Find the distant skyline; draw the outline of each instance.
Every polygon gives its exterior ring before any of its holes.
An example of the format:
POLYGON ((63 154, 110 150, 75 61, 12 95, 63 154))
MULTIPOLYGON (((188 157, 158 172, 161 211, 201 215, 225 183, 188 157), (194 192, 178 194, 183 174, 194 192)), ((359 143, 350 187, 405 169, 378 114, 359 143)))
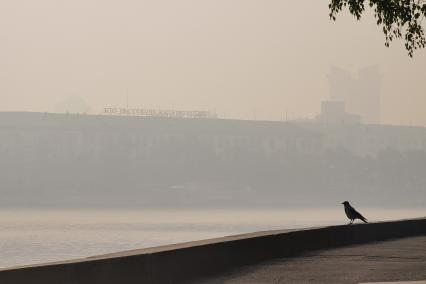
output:
POLYGON ((189 110, 216 110, 218 114, 234 118, 266 120, 283 120, 286 112, 289 118, 312 118, 320 112, 321 102, 329 97, 328 75, 332 65, 347 70, 354 76, 364 66, 378 65, 381 77, 381 123, 388 124, 426 126, 426 90, 424 81, 426 72, 426 50, 417 51, 412 59, 408 57, 402 41, 396 40, 389 49, 384 47, 384 35, 369 12, 359 23, 346 13, 339 15, 335 23, 328 19, 328 1, 312 1, 208 0, 204 1, 190 0, 175 1, 169 0, 144 1, 80 0, 3 0, 0 11, 0 111, 57 111, 64 108, 64 103, 72 102, 94 114, 101 112, 104 107, 126 107, 128 97, 129 107, 189 110))
POLYGON ((330 100, 335 101, 340 101, 344 102, 345 111, 350 114, 359 115, 362 123, 373 124, 381 124, 381 105, 380 101, 381 95, 381 87, 382 77, 379 72, 377 64, 360 69, 356 77, 352 76, 350 72, 333 66, 328 76, 330 92, 330 100))

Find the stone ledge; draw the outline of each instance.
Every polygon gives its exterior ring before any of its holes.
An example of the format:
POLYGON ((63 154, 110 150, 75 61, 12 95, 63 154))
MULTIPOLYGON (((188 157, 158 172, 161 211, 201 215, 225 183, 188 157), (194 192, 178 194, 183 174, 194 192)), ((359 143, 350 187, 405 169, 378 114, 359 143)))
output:
POLYGON ((281 257, 294 257, 310 251, 321 250, 349 245, 422 235, 426 235, 426 218, 354 225, 346 225, 294 230, 281 230, 260 232, 152 248, 127 251, 81 259, 0 270, 0 283, 9 284, 40 284, 59 283, 63 284, 156 283, 170 283, 187 282, 203 277, 219 273, 242 266, 281 257))

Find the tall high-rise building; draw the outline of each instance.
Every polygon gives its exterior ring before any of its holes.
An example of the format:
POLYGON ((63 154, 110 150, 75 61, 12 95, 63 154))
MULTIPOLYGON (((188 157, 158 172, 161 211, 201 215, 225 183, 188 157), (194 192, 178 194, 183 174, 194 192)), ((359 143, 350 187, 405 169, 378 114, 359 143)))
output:
POLYGON ((333 66, 329 75, 328 76, 330 92, 330 100, 335 101, 344 101, 347 112, 360 115, 362 123, 371 124, 380 124, 380 100, 381 78, 377 65, 373 65, 362 69, 358 73, 358 77, 354 78, 348 71, 333 66))

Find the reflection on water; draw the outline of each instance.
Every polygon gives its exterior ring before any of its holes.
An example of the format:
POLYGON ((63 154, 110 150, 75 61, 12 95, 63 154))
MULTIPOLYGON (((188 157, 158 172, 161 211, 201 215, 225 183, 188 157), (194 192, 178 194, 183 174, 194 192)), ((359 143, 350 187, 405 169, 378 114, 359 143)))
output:
MULTIPOLYGON (((163 245, 263 230, 293 228, 342 224, 348 222, 341 207, 326 209, 300 209, 278 210, 260 209, 246 210, 242 209, 234 210, 159 210, 142 210, 138 211, 116 210, 0 210, 0 267, 7 267, 84 257, 124 250, 163 245)), ((381 209, 359 208, 360 212, 371 221, 399 219, 426 216, 426 209, 381 209)))

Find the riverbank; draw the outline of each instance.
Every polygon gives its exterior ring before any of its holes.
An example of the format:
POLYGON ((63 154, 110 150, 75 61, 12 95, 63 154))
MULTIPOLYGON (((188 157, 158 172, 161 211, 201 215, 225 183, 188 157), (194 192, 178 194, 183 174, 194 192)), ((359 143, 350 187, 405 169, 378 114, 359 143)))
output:
POLYGON ((104 283, 174 283, 195 280, 233 270, 241 267, 284 257, 293 257, 319 250, 323 250, 352 245, 383 241, 391 239, 426 235, 426 218, 418 219, 365 224, 336 226, 295 230, 284 230, 260 232, 214 239, 146 249, 128 251, 77 260, 0 270, 0 283, 12 284, 17 283, 61 283, 65 284, 72 283, 85 284, 104 283))
POLYGON ((421 236, 351 246, 308 253, 304 256, 293 258, 283 258, 245 267, 200 281, 200 283, 211 284, 279 283, 292 283, 296 284, 309 283, 328 284, 385 282, 406 281, 415 281, 426 280, 426 236, 421 236))

